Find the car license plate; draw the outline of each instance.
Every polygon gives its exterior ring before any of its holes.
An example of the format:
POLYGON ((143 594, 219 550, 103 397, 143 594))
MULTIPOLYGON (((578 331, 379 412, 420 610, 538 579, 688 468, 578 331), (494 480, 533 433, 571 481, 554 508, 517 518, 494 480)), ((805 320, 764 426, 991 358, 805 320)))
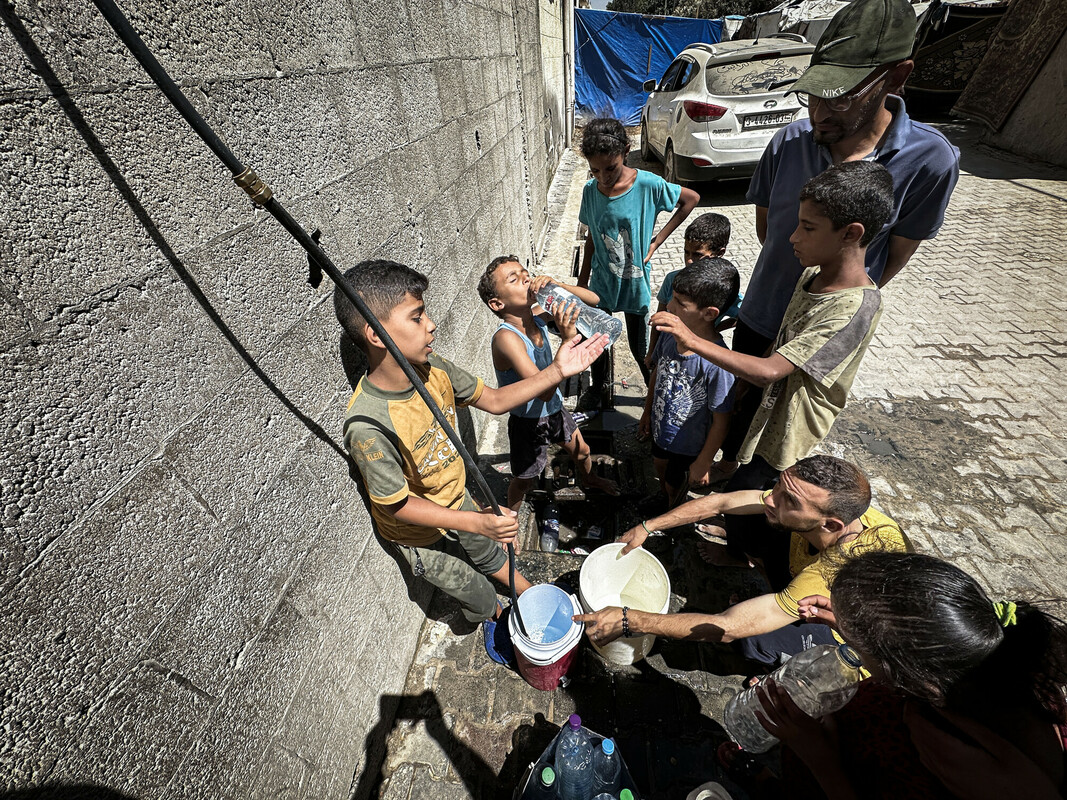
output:
POLYGON ((792 120, 795 111, 788 111, 786 112, 779 112, 746 116, 742 121, 742 129, 747 130, 755 128, 778 126, 785 124, 792 120))

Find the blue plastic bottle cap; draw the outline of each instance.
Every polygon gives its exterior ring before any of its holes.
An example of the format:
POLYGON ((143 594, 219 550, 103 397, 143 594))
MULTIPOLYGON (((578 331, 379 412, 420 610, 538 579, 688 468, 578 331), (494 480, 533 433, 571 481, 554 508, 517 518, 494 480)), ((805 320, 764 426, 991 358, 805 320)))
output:
POLYGON ((576 714, 572 714, 569 718, 569 725, 572 730, 578 730, 581 726, 581 720, 580 716, 576 714))
POLYGON ((615 749, 615 745, 612 739, 608 738, 604 738, 602 742, 602 749, 605 754, 610 755, 614 753, 615 749))

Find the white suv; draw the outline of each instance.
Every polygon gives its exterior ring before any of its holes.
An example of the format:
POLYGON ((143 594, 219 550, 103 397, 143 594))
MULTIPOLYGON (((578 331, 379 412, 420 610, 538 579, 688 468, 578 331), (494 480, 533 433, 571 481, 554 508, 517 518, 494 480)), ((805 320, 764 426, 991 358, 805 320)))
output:
POLYGON ((641 131, 641 154, 647 161, 654 155, 664 161, 664 176, 669 182, 682 183, 728 177, 743 177, 752 173, 772 135, 778 130, 805 112, 792 94, 787 98, 785 93, 807 68, 814 46, 797 34, 778 34, 758 40, 737 40, 714 44, 692 44, 673 61, 659 82, 647 80, 642 88, 650 93, 642 112, 641 131))

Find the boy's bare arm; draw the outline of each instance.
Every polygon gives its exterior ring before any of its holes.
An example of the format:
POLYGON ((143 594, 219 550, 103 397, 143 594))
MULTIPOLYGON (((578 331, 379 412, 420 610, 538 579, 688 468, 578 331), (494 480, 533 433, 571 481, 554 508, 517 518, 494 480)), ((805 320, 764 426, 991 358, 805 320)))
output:
POLYGON ((442 528, 465 531, 484 536, 502 543, 515 542, 518 530, 517 514, 509 509, 502 509, 503 516, 496 515, 491 509, 479 512, 452 509, 444 507, 424 498, 410 495, 398 503, 385 507, 386 511, 402 522, 434 528, 442 528))
POLYGON ((667 239, 673 232, 689 215, 699 202, 700 198, 699 194, 690 188, 682 187, 678 206, 670 219, 653 238, 643 262, 647 264, 655 252, 667 239))
POLYGON ((729 425, 730 413, 712 413, 712 420, 704 445, 690 467, 690 484, 703 486, 708 484, 708 472, 725 438, 729 425))
POLYGON ((495 414, 503 414, 555 387, 564 379, 583 371, 602 353, 608 340, 607 336, 600 334, 588 340, 577 337, 561 344, 556 353, 553 363, 533 376, 500 388, 486 387, 474 405, 478 409, 495 414))
POLYGON ((762 514, 764 510, 761 490, 744 490, 727 493, 716 493, 689 501, 661 515, 654 517, 635 526, 621 536, 618 541, 625 544, 624 553, 642 545, 649 533, 645 530, 668 530, 686 524, 696 522, 723 514, 747 515, 762 514))
MULTIPOLYGON (((495 365, 502 370, 513 369, 523 379, 536 376, 540 371, 528 354, 525 344, 518 335, 507 329, 498 332, 494 337, 492 345, 495 365)), ((546 402, 552 399, 555 392, 555 386, 538 395, 539 399, 546 402)))
POLYGON ((676 316, 667 312, 659 312, 652 317, 651 322, 652 326, 661 331, 670 333, 678 340, 679 347, 694 351, 704 358, 752 384, 761 387, 767 386, 793 373, 798 367, 776 351, 765 357, 752 356, 725 348, 696 335, 676 316))

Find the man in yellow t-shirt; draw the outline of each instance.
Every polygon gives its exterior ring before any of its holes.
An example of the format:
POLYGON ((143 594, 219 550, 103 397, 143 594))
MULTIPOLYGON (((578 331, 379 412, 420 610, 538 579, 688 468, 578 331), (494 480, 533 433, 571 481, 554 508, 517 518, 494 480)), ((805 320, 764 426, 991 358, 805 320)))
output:
POLYGON ((666 529, 724 514, 763 514, 770 525, 782 534, 762 547, 765 566, 779 561, 787 570, 767 569, 772 592, 736 604, 718 614, 685 613, 660 614, 610 607, 574 618, 587 624, 586 633, 600 646, 621 636, 625 627, 631 636, 651 634, 678 639, 718 642, 737 641, 745 658, 766 666, 776 665, 783 655, 792 655, 816 644, 835 642, 833 631, 827 625, 800 622, 798 600, 813 594, 828 595, 830 582, 839 564, 868 550, 911 551, 911 546, 898 524, 870 506, 870 483, 862 471, 850 463, 822 454, 803 459, 783 472, 777 485, 765 492, 754 490, 711 495, 693 500, 633 528, 621 537, 627 551, 642 544, 651 530, 666 529))

